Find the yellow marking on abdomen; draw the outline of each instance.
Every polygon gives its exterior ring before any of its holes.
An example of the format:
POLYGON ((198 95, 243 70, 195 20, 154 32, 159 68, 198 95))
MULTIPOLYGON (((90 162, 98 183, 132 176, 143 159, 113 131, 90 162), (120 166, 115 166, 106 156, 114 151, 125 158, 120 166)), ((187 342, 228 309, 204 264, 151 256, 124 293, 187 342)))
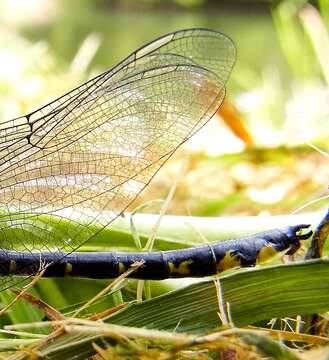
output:
POLYGON ((126 267, 124 263, 120 262, 118 264, 118 268, 119 274, 121 274, 125 272, 126 271, 126 267))
POLYGON ((10 260, 9 269, 9 273, 14 273, 16 270, 16 262, 14 260, 10 260))
POLYGON ((65 265, 65 274, 68 274, 72 272, 73 268, 73 267, 72 263, 67 262, 65 265))
POLYGON ((266 245, 268 246, 264 246, 259 252, 257 256, 257 264, 261 263, 278 254, 278 251, 274 249, 271 245, 266 245))
POLYGON ((172 262, 168 262, 168 265, 170 273, 173 274, 188 275, 190 274, 190 270, 188 266, 189 265, 193 263, 193 260, 191 259, 187 260, 185 260, 176 265, 172 262))
POLYGON ((217 263, 217 271, 219 272, 232 268, 236 267, 241 265, 239 259, 233 255, 232 250, 230 250, 226 252, 225 257, 218 262, 217 263))
MULTIPOLYGON (((324 255, 323 254, 323 249, 324 241, 326 240, 326 236, 320 236, 319 238, 318 245, 320 253, 320 256, 324 255)), ((325 225, 321 227, 321 233, 327 234, 329 230, 329 225, 327 222, 325 225)))

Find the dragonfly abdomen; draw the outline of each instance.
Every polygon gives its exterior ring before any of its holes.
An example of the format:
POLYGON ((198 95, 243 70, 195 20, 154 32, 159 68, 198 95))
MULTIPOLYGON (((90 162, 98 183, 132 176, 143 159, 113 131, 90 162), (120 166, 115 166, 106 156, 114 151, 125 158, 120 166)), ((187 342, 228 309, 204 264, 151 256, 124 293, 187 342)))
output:
POLYGON ((127 276, 138 279, 150 279, 159 280, 169 278, 192 277, 200 277, 214 275, 230 268, 253 266, 284 250, 288 250, 290 254, 298 249, 300 241, 308 238, 312 234, 311 230, 305 234, 299 234, 300 230, 310 225, 297 225, 281 229, 267 231, 247 237, 232 240, 217 242, 187 249, 155 252, 77 252, 69 253, 59 252, 55 253, 49 252, 42 252, 38 253, 26 252, 4 251, 0 252, 0 276, 17 275, 36 275, 40 269, 45 269, 43 277, 60 277, 69 276, 95 278, 99 279, 106 278, 116 278, 129 269, 136 263, 141 263, 127 276))

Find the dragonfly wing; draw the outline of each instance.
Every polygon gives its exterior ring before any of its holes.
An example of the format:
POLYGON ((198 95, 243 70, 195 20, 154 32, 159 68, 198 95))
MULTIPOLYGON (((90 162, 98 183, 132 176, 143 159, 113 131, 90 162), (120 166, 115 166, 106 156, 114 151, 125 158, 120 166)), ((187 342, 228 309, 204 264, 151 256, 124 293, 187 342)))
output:
POLYGON ((0 127, 0 150, 1 154, 0 169, 0 240, 2 249, 33 251, 73 251, 107 225, 132 202, 176 149, 206 123, 220 106, 225 94, 225 84, 235 60, 235 50, 231 41, 222 34, 206 30, 187 30, 167 35, 136 51, 117 66, 42 108, 24 117, 3 123, 0 127), (72 226, 62 226, 64 217, 72 226), (15 137, 14 126, 20 129, 15 137))

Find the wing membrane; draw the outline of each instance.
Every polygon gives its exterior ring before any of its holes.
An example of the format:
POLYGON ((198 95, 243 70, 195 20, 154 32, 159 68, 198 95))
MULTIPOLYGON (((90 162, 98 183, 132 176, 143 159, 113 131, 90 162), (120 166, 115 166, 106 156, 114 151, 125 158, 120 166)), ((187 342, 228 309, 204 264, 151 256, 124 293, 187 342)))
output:
POLYGON ((1 248, 9 250, 42 251, 73 251, 116 217, 132 202, 176 149, 206 123, 219 107, 225 94, 225 84, 235 60, 235 48, 231 41, 220 33, 202 29, 182 31, 167 35, 136 51, 118 65, 27 116, 0 123, 0 236, 1 248), (67 229, 60 225, 64 217, 75 225, 67 229), (47 222, 41 217, 48 214, 47 222))

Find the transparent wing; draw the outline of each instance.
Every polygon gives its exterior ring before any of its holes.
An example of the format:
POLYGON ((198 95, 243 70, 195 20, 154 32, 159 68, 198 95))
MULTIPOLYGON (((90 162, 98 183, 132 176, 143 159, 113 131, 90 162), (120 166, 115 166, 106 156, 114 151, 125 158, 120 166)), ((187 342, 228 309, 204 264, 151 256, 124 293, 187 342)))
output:
POLYGON ((225 85, 235 60, 235 49, 232 41, 220 33, 202 29, 193 29, 172 33, 158 39, 133 53, 118 65, 27 116, 0 123, 0 247, 6 250, 23 251, 73 251, 117 217, 139 194, 174 151, 209 120, 221 104, 225 94, 225 85), (68 227, 60 226, 64 218, 75 226, 68 227))

